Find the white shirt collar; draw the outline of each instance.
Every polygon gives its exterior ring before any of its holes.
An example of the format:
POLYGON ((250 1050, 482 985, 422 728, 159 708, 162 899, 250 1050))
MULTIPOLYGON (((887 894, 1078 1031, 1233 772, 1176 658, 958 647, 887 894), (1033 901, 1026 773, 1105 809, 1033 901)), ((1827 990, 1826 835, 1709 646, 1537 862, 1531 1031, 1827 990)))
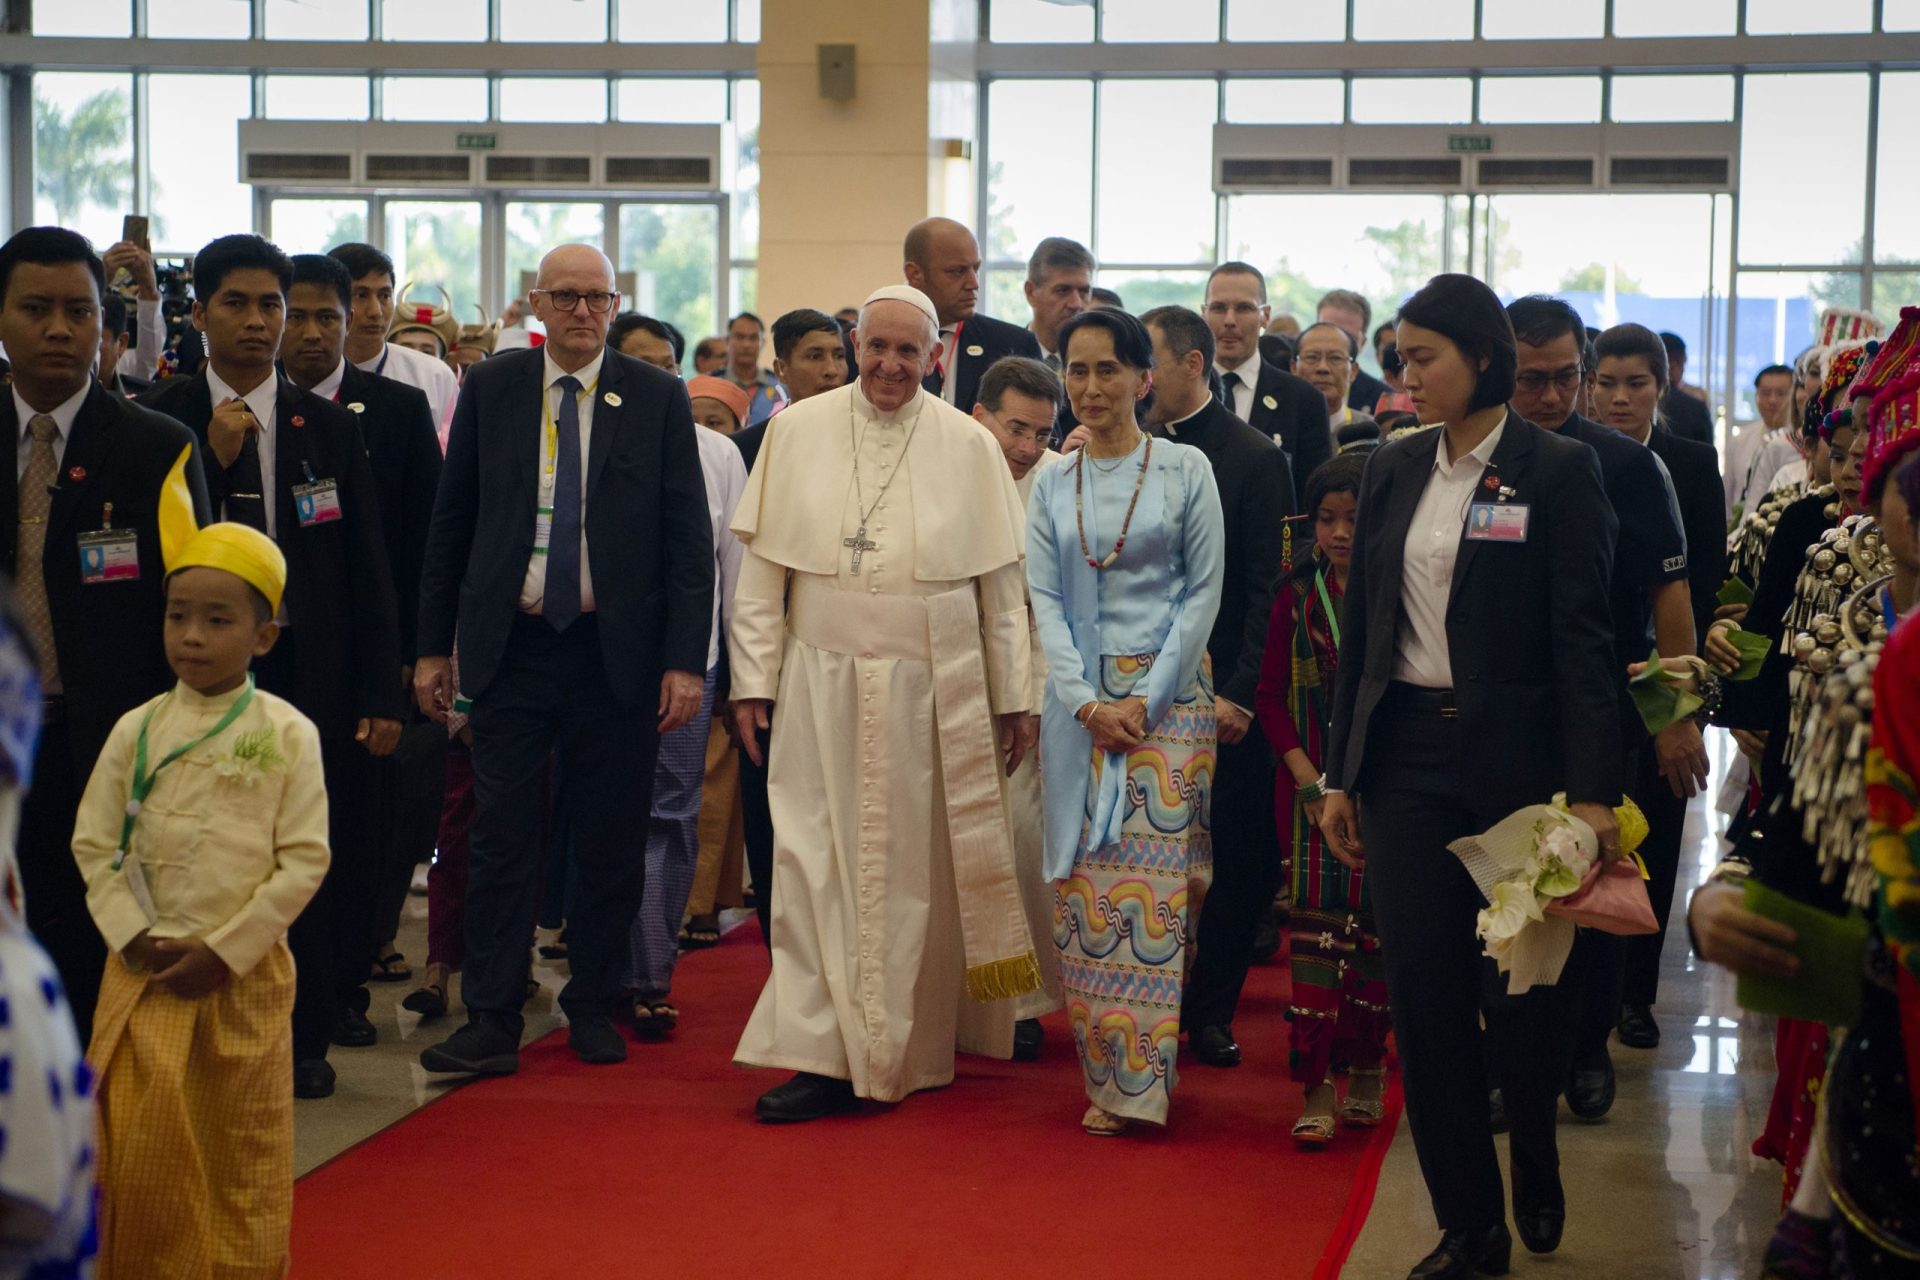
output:
MULTIPOLYGON (((596 353, 589 363, 570 374, 579 380, 583 388, 590 388, 597 382, 604 362, 604 350, 596 353)), ((561 377, 569 376, 568 371, 561 368, 543 345, 544 380, 542 385, 550 390, 561 377)))
POLYGON ((1484 471, 1490 464, 1492 456, 1502 437, 1510 416, 1503 412, 1500 422, 1476 448, 1453 463, 1448 463, 1446 438, 1444 427, 1436 439, 1436 452, 1435 469, 1445 476, 1449 476, 1462 467, 1470 467, 1474 474, 1484 471))
POLYGON ((1216 359, 1215 368, 1223 378, 1229 373, 1239 373, 1243 384, 1251 388, 1257 381, 1260 358, 1257 346, 1253 353, 1238 366, 1226 366, 1216 359))
POLYGON ((205 366, 212 406, 216 408, 222 403, 233 398, 241 398, 245 401, 264 430, 271 431, 275 425, 278 377, 271 373, 243 397, 223 381, 209 363, 205 366))
MULTIPOLYGON (((60 438, 63 442, 70 438, 78 412, 92 388, 92 382, 90 378, 88 383, 71 397, 53 408, 50 413, 56 424, 60 438)), ((21 396, 18 388, 15 384, 11 389, 16 412, 19 437, 23 441, 29 437, 31 419, 40 413, 27 404, 21 396)))
POLYGON ((1179 427, 1189 422, 1207 410, 1212 401, 1211 397, 1207 397, 1192 411, 1188 414, 1175 421, 1165 424, 1165 430, 1170 437, 1177 437, 1179 427))
POLYGON ((310 389, 314 395, 330 400, 336 399, 343 381, 347 363, 343 357, 337 368, 310 389))

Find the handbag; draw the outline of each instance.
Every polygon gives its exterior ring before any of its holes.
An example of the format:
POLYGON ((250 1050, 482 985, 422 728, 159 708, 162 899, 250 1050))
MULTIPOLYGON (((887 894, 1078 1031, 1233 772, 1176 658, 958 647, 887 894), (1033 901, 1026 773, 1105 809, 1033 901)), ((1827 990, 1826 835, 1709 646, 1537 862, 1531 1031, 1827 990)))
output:
POLYGON ((1589 870, 1579 889, 1570 895, 1547 902, 1544 910, 1547 915, 1568 919, 1578 925, 1621 936, 1657 934, 1659 926, 1651 907, 1642 872, 1635 857, 1624 857, 1609 866, 1596 862, 1589 870))

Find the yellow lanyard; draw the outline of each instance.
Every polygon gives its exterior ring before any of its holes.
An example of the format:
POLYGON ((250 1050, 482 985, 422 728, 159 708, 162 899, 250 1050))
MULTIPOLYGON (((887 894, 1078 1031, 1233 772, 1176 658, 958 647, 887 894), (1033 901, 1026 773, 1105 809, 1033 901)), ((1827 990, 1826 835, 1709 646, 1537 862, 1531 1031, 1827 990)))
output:
MULTIPOLYGON (((550 492, 554 484, 554 473, 557 457, 557 426, 552 397, 543 388, 544 455, 545 459, 543 488, 550 492)), ((575 395, 584 395, 590 401, 597 387, 597 380, 575 395)))

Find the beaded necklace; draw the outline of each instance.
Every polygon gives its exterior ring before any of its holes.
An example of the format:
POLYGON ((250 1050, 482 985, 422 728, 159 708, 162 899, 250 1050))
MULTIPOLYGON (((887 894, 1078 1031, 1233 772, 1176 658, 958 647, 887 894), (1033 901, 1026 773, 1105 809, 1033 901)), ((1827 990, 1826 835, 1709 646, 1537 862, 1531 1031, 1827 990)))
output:
MULTIPOLYGON (((1103 559, 1095 559, 1084 529, 1083 484, 1086 468, 1081 466, 1075 468, 1075 497, 1076 521, 1081 551, 1088 564, 1097 571, 1108 569, 1119 559, 1126 542, 1128 532, 1144 483, 1151 457, 1152 437, 1144 434, 1145 448, 1128 506, 1113 550, 1103 559)), ((1083 448, 1081 461, 1091 461, 1091 457, 1083 448)))

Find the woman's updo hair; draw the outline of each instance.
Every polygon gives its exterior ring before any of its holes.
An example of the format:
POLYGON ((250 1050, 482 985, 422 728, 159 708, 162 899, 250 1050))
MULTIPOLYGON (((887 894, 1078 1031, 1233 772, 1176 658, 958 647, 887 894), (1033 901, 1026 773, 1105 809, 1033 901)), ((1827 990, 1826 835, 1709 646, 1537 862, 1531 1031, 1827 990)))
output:
POLYGON ((1616 358, 1643 357, 1649 370, 1663 394, 1669 387, 1669 360, 1665 345, 1659 336, 1647 327, 1634 323, 1622 323, 1607 329, 1594 341, 1595 369, 1600 359, 1611 357, 1616 358))
POLYGON ((1508 314, 1495 293, 1484 283, 1469 275, 1450 273, 1435 276, 1401 306, 1397 320, 1438 332, 1452 341, 1471 367, 1484 358, 1487 367, 1478 373, 1475 390, 1468 404, 1468 413, 1507 403, 1514 393, 1517 364, 1516 341, 1508 314))
POLYGON ((1145 327, 1133 316, 1121 310, 1099 308, 1081 312, 1066 323, 1059 332, 1057 350, 1064 366, 1072 338, 1079 331, 1089 328, 1102 328, 1110 334, 1116 358, 1123 364, 1140 371, 1150 371, 1154 366, 1152 342, 1145 327))

